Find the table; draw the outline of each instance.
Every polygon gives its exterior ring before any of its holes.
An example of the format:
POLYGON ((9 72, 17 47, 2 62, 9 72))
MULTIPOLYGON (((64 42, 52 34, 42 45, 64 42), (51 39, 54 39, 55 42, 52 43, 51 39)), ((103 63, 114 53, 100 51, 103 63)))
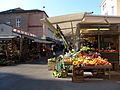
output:
POLYGON ((73 65, 73 78, 72 79, 73 82, 82 82, 80 80, 82 80, 83 81, 84 80, 84 72, 85 72, 85 70, 91 70, 92 73, 93 73, 93 75, 96 75, 96 76, 101 77, 102 76, 104 79, 110 79, 111 75, 110 75, 110 71, 112 69, 112 65, 95 65, 95 66, 82 66, 82 65, 76 66, 76 65, 73 65), (106 75, 106 73, 108 74, 106 75), (107 77, 108 76, 108 77, 107 77))

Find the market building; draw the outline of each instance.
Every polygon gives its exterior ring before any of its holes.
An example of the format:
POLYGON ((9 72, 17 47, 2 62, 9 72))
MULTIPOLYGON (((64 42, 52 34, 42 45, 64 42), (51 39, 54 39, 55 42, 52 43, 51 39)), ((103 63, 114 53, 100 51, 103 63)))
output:
POLYGON ((21 29, 23 30, 34 34, 41 38, 45 38, 48 37, 52 39, 56 39, 55 38, 52 31, 46 27, 41 23, 40 19, 45 18, 49 17, 48 16, 45 11, 40 10, 36 9, 30 10, 26 10, 19 8, 14 8, 16 9, 12 9, 0 12, 0 21, 1 25, 3 23, 11 26, 15 28, 21 29))
MULTIPOLYGON (((7 54, 6 58, 12 60, 25 60, 25 59, 27 60, 34 56, 35 57, 38 57, 33 59, 37 59, 41 56, 44 56, 51 55, 51 47, 53 43, 60 43, 58 38, 57 40, 54 35, 54 32, 45 26, 41 23, 40 19, 45 18, 49 17, 48 16, 45 11, 37 10, 39 9, 28 10, 24 10, 20 8, 14 8, 16 9, 12 9, 0 12, 0 40, 1 50, 4 51, 5 51, 5 55, 1 55, 1 56, 5 56, 7 54), (12 54, 12 58, 9 58, 8 49, 7 49, 10 45, 7 44, 11 43, 11 48, 13 48, 13 41, 16 45, 17 42, 17 46, 15 45, 17 51, 18 51, 16 55, 18 56, 15 58, 13 58, 13 51, 12 54), (7 43, 6 46, 3 42, 7 43), (32 51, 30 50, 33 50, 33 53, 31 53, 32 51), (24 50, 26 51, 23 51, 24 50), (34 52, 34 55, 33 54, 34 52)), ((3 54, 2 51, 1 54, 3 54)), ((16 54, 16 51, 15 52, 16 54)))
POLYGON ((103 0, 101 4, 100 5, 101 11, 101 15, 109 15, 116 16, 120 16, 120 0, 103 0))
MULTIPOLYGON (((83 12, 85 13, 80 13, 68 15, 59 16, 42 19, 42 22, 54 31, 54 30, 58 29, 63 32, 65 38, 63 38, 66 44, 66 41, 71 42, 73 45, 74 49, 78 50, 83 46, 85 46, 94 47, 97 52, 101 52, 100 53, 104 59, 105 58, 106 58, 112 63, 114 71, 119 69, 120 61, 120 55, 119 57, 120 50, 120 46, 119 48, 120 42, 120 17, 116 16, 108 16, 94 15, 90 15, 94 12, 83 12)), ((68 46, 69 48, 69 45, 68 46)))

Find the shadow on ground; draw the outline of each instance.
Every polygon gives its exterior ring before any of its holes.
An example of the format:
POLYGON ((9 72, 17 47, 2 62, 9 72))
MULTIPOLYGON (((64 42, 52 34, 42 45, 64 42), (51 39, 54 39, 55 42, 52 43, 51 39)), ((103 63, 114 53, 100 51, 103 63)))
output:
MULTIPOLYGON (((51 55, 46 56, 39 58, 41 59, 34 60, 31 62, 25 62, 20 64, 38 64, 47 65, 48 64, 48 60, 49 58, 53 58, 55 56, 51 55)), ((64 53, 60 51, 57 52, 55 57, 59 56, 60 55, 64 53)))
POLYGON ((103 80, 95 80, 87 81, 79 83, 75 83, 70 80, 71 81, 59 79, 37 79, 33 78, 20 75, 7 73, 0 73, 0 90, 94 90, 92 89, 97 90, 120 90, 120 83, 119 81, 103 80))

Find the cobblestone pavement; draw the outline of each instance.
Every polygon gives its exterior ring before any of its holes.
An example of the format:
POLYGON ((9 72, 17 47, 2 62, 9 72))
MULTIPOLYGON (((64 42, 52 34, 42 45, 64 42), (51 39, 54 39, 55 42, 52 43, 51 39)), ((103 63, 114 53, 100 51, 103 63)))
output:
POLYGON ((87 80, 84 82, 79 83, 75 83, 71 81, 71 78, 65 78, 59 79, 52 77, 52 72, 47 70, 47 64, 46 62, 47 58, 42 58, 45 60, 39 60, 36 62, 31 63, 27 64, 22 64, 11 66, 0 67, 0 90, 120 90, 120 80, 104 80, 96 79, 87 80))

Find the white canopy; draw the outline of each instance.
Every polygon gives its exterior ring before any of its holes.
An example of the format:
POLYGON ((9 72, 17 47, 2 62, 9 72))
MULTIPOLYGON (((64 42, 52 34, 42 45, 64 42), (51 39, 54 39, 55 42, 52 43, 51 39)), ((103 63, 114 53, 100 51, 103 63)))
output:
POLYGON ((83 12, 85 13, 80 13, 67 15, 59 16, 52 17, 45 19, 42 20, 43 22, 44 23, 51 28, 51 29, 56 28, 56 24, 60 26, 59 27, 61 28, 61 30, 65 36, 68 35, 73 34, 71 33, 75 33, 77 26, 77 24, 120 24, 120 17, 118 16, 107 16, 89 15, 93 13, 91 12, 83 12))

